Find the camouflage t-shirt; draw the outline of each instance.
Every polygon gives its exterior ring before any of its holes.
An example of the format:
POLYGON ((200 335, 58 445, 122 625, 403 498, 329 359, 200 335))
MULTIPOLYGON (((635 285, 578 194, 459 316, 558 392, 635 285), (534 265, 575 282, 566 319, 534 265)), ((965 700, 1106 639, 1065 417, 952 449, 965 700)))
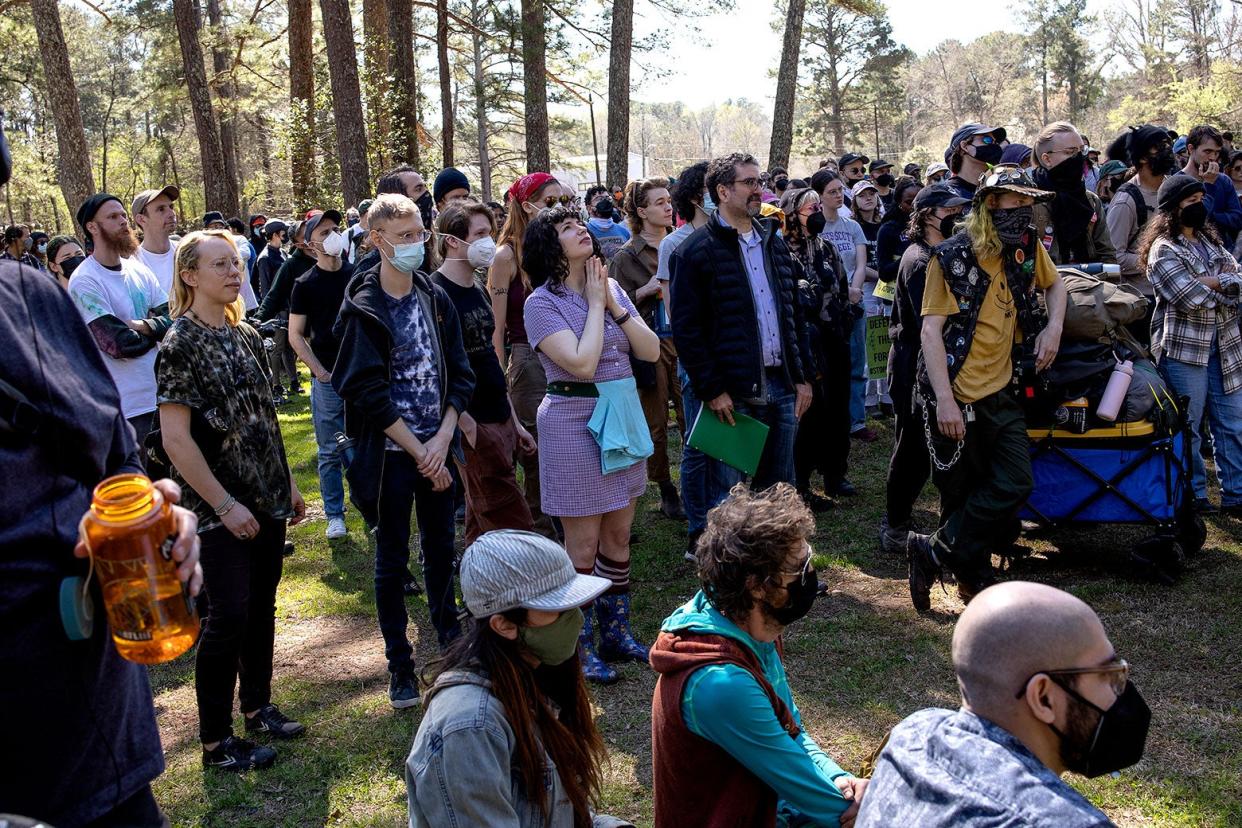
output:
MULTIPOLYGON (((225 490, 257 515, 280 519, 292 516, 289 470, 271 391, 271 379, 262 338, 248 323, 218 329, 208 328, 183 315, 174 322, 163 341, 156 366, 158 404, 181 404, 196 410, 223 439, 217 458, 207 457, 213 473, 225 490)), ((183 488, 182 505, 198 514, 200 533, 222 525, 211 504, 205 503, 174 468, 173 477, 183 488)))

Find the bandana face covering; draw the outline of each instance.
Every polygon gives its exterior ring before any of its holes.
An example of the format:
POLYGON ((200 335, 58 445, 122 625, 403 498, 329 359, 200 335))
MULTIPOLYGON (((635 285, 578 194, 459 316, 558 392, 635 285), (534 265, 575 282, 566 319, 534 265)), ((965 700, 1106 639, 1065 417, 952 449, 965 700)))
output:
POLYGON ((1024 234, 1028 231, 1033 217, 1033 208, 1029 206, 1004 209, 997 208, 992 211, 992 221, 999 238, 1007 245, 1017 245, 1022 243, 1024 234))

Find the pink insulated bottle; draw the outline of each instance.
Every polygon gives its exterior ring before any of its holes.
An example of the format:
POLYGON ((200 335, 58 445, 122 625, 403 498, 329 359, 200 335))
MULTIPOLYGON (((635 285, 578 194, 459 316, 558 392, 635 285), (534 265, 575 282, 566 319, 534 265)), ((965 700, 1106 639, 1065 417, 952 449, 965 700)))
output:
POLYGON ((1133 374, 1133 363, 1130 359, 1117 364, 1111 375, 1096 413, 1099 419, 1111 422, 1116 420, 1126 396, 1133 374))

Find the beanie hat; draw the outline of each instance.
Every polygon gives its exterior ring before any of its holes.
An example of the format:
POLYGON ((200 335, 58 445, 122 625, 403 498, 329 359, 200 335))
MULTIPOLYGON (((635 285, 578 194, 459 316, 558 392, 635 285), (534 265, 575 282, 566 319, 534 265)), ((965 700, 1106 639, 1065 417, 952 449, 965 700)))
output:
POLYGON ((1158 209, 1164 213, 1172 213, 1184 199, 1196 193, 1204 193, 1204 186, 1199 180, 1183 173, 1167 176, 1159 188, 1157 196, 1158 209))
POLYGON ((446 194, 457 189, 465 189, 468 193, 470 189, 469 181, 463 172, 453 167, 442 169, 435 179, 433 186, 433 197, 436 204, 440 203, 446 194))
POLYGON ((86 229, 86 224, 92 220, 103 205, 109 201, 116 201, 120 204, 120 199, 112 194, 100 192, 93 195, 86 199, 78 209, 76 213, 76 219, 88 242, 93 242, 92 234, 86 229))

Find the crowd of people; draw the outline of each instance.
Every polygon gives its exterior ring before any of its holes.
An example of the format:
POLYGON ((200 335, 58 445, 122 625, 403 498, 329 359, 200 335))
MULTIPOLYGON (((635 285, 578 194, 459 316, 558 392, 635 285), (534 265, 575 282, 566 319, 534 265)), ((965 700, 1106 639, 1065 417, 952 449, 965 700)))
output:
POLYGON ((77 571, 75 527, 96 481, 122 470, 162 473, 182 529, 172 551, 206 618, 193 669, 203 765, 212 771, 266 768, 278 758, 271 744, 307 730, 271 702, 276 600, 290 526, 307 518, 277 415, 307 374, 327 539, 346 539, 351 504, 375 542, 374 593, 394 709, 425 708, 406 766, 410 825, 625 825, 595 812, 606 754, 592 717, 588 684, 617 682, 623 660, 648 664, 658 675, 651 713, 656 825, 1108 825, 1110 820, 1060 778, 1067 769, 1093 776, 1130 766, 1142 755, 1150 714, 1091 608, 1054 587, 998 581, 992 563, 1019 539, 1018 510, 1033 488, 1025 414, 1015 388, 1058 358, 1068 298, 1059 267, 1104 264, 1150 301, 1128 334, 1156 357, 1167 383, 1190 402, 1196 508, 1242 516, 1242 336, 1238 321, 1242 162, 1226 133, 1201 125, 1184 137, 1150 123, 1126 130, 1101 156, 1071 123, 1055 122, 1024 146, 993 125, 963 123, 938 162, 924 169, 850 152, 798 177, 741 152, 699 162, 665 176, 579 191, 544 171, 521 175, 498 203, 479 200, 463 172, 449 167, 428 181, 409 165, 383 174, 372 197, 343 211, 327 203, 293 218, 202 216, 201 227, 179 235, 176 185, 143 191, 130 202, 99 192, 75 210, 81 238, 8 227, 0 267, 1 340, 13 358, 3 385, 7 507, 6 560, 5 657, 28 682, 1 690, 6 710, 60 702, 55 722, 15 721, 12 731, 32 752, 0 786, 0 810, 26 811, 65 826, 161 825, 149 783, 163 769, 146 673, 119 658, 106 634, 71 642, 42 607, 65 573, 77 571), (928 611, 935 581, 950 576, 964 605, 951 650, 963 706, 915 713, 890 733, 869 779, 843 770, 806 732, 783 661, 782 637, 825 589, 813 566, 814 515, 860 493, 849 477, 851 443, 875 443, 886 420, 894 433, 878 545, 904 561, 913 608, 928 611), (665 518, 686 523, 686 548, 702 589, 665 619, 655 642, 641 641, 632 624, 630 561, 637 504, 652 480, 665 518), (745 416, 767 428, 753 475, 688 439, 702 418, 734 426, 745 416), (408 595, 425 592, 440 658, 420 677, 409 637, 408 595), (885 378, 870 376, 866 320, 886 318, 891 342, 885 378), (920 532, 914 506, 931 478, 941 498, 935 531, 920 532), (1222 503, 1209 502, 1204 455, 1215 458, 1222 503), (671 474, 670 441, 681 439, 679 474, 671 474), (250 739, 233 735, 235 700, 250 739))

